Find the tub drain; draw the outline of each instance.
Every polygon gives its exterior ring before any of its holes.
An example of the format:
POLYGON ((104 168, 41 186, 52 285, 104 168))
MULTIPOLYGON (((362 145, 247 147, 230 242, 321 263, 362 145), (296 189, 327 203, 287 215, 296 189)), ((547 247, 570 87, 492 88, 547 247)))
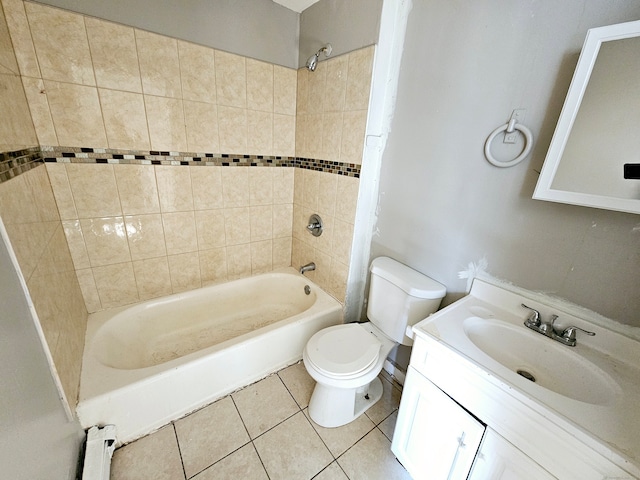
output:
POLYGON ((535 378, 532 374, 525 370, 517 370, 517 373, 528 380, 533 381, 531 382, 536 382, 536 380, 535 378))

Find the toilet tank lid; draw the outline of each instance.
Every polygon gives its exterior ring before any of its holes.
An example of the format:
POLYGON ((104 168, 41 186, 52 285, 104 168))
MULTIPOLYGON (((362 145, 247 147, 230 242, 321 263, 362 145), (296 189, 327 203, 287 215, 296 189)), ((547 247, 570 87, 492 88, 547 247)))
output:
POLYGON ((389 257, 378 257, 373 260, 370 269, 371 273, 387 280, 400 288, 409 295, 414 297, 428 299, 440 299, 444 297, 446 293, 446 287, 438 282, 423 274, 389 257))

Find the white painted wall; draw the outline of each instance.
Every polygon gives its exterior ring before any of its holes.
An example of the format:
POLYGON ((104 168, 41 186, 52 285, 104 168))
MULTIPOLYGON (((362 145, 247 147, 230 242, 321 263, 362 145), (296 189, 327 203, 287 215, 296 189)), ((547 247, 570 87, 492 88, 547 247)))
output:
POLYGON ((4 226, 0 223, 0 358, 0 477, 8 479, 43 480, 53 479, 70 480, 75 478, 79 450, 84 434, 77 421, 69 421, 51 374, 33 316, 35 311, 30 301, 15 258, 9 251, 8 240, 4 226))
POLYGON ((43 3, 62 8, 200 44, 225 51, 292 68, 298 68, 298 48, 299 14, 269 0, 124 0, 39 0, 43 3))
POLYGON ((640 326, 640 247, 640 216, 532 200, 532 195, 587 29, 640 18, 640 1, 610 2, 602 0, 530 1, 493 0, 455 1, 415 0, 408 22, 394 121, 383 159, 380 178, 378 232, 372 242, 372 258, 385 253, 448 285, 447 303, 466 294, 466 280, 458 278, 458 272, 469 269, 468 264, 486 257, 489 273, 525 288, 549 292, 624 323, 640 326), (527 109, 525 123, 535 134, 535 146, 531 157, 515 167, 502 169, 490 165, 483 156, 483 143, 491 131, 508 120, 514 108, 527 109))
MULTIPOLYGON (((300 19, 300 27, 299 56, 298 67, 304 67, 307 59, 327 43, 331 44, 333 48, 332 56, 339 55, 377 43, 380 26, 380 18, 383 0, 321 0, 302 12, 300 19)), ((322 55, 320 60, 325 59, 322 55)))

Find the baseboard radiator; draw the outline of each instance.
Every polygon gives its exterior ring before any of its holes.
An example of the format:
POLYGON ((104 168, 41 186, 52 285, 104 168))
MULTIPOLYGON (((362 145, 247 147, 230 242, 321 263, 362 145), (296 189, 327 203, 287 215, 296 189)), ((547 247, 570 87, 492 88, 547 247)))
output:
POLYGON ((107 425, 103 427, 94 426, 88 429, 83 472, 82 480, 109 480, 110 476, 111 459, 115 448, 116 438, 116 429, 115 425, 107 425))

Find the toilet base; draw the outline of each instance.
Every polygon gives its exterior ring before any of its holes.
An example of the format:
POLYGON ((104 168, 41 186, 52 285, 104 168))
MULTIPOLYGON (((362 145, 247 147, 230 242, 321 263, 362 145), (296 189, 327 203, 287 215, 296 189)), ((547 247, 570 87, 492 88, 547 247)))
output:
POLYGON ((314 422, 322 427, 331 428, 338 427, 349 423, 357 418, 362 414, 382 397, 383 389, 381 380, 377 377, 365 386, 354 388, 337 388, 316 383, 308 408, 309 415, 314 422))

